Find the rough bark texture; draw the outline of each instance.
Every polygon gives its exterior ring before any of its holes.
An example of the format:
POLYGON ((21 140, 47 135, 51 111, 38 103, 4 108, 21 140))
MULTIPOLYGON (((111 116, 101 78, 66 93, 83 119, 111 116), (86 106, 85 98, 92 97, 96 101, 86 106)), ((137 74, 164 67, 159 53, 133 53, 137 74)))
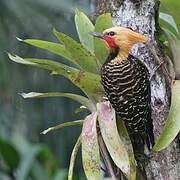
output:
MULTIPOLYGON (((136 31, 148 36, 155 46, 156 52, 155 52, 161 61, 167 61, 163 53, 163 49, 157 38, 158 36, 158 32, 159 28, 158 23, 159 0, 97 0, 97 14, 101 14, 107 12, 111 12, 113 17, 113 24, 126 27, 129 27, 136 31)), ((146 168, 147 179, 152 180, 176 180, 180 179, 180 148, 176 139, 167 149, 161 152, 154 154, 152 158, 148 164, 146 168)), ((165 73, 164 65, 162 65, 156 72, 151 81, 152 110, 152 115, 154 126, 155 137, 158 137, 164 125, 165 120, 167 113, 169 109, 170 100, 170 82, 168 81, 168 77, 165 73)), ((157 60, 149 49, 147 45, 140 44, 135 46, 132 50, 132 54, 137 57, 145 63, 149 70, 150 74, 154 74, 153 73, 154 68, 158 66, 157 60)))

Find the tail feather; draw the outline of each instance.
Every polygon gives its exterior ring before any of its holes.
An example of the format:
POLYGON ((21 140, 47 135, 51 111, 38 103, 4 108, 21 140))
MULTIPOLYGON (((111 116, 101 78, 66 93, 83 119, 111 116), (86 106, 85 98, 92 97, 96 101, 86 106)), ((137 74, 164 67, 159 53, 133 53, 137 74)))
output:
POLYGON ((153 122, 151 118, 150 119, 147 124, 147 137, 149 141, 149 143, 151 146, 152 147, 153 147, 155 143, 153 129, 153 122))

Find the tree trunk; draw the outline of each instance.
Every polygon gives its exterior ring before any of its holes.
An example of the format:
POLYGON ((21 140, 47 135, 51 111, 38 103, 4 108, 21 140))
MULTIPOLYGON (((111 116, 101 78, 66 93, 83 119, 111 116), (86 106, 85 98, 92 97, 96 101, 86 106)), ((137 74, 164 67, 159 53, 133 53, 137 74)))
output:
MULTIPOLYGON (((156 140, 162 130, 169 108, 170 102, 170 83, 169 77, 166 70, 165 63, 157 69, 154 74, 154 70, 162 61, 166 62, 167 60, 164 54, 162 45, 158 41, 158 33, 160 29, 158 24, 159 6, 159 0, 97 0, 97 6, 96 10, 97 14, 101 14, 107 12, 111 12, 113 19, 113 24, 120 26, 128 27, 136 31, 146 35, 150 38, 150 40, 154 45, 155 49, 154 53, 151 52, 148 45, 136 45, 132 50, 132 54, 137 57, 145 63, 148 68, 151 75, 154 75, 151 79, 151 93, 152 111, 152 115, 154 126, 154 131, 156 140)), ((145 167, 146 171, 147 179, 152 180, 176 180, 180 179, 180 148, 176 139, 168 148, 158 153, 153 153, 153 156, 147 166, 145 167)))

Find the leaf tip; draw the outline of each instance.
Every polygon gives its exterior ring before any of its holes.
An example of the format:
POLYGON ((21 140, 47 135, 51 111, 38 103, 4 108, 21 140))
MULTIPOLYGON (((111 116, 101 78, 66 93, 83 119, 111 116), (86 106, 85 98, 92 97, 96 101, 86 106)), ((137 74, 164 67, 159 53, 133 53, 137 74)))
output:
POLYGON ((42 93, 32 92, 28 93, 19 93, 19 95, 20 95, 24 98, 34 98, 38 97, 42 95, 42 93))
POLYGON ((15 38, 19 41, 22 42, 24 41, 24 40, 18 37, 15 38))
POLYGON ((77 15, 81 12, 80 11, 76 6, 75 11, 75 15, 77 15))
POLYGON ((47 134, 50 130, 51 132, 51 128, 47 128, 49 129, 43 130, 40 134, 46 135, 44 134, 47 134))
POLYGON ((153 146, 152 151, 154 152, 158 152, 164 149, 164 147, 159 146, 159 142, 157 141, 155 145, 153 146))
POLYGON ((15 61, 15 59, 17 56, 18 55, 14 55, 8 52, 7 53, 7 54, 10 60, 15 61))
POLYGON ((53 71, 49 74, 52 75, 57 75, 59 73, 57 71, 53 71))
POLYGON ((57 32, 56 28, 53 28, 53 32, 52 30, 53 34, 55 34, 56 35, 58 31, 57 32))
POLYGON ((18 93, 21 97, 26 98, 26 93, 18 93))
POLYGON ((80 19, 81 15, 86 16, 86 14, 78 8, 76 6, 75 13, 75 19, 78 15, 80 19))

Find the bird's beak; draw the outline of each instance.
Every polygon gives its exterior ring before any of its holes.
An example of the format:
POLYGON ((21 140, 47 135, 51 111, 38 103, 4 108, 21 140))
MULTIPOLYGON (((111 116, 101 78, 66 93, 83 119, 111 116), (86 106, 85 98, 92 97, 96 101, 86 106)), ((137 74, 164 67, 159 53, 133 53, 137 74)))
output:
POLYGON ((103 39, 101 38, 103 38, 103 34, 99 32, 89 32, 89 34, 95 37, 103 39))

